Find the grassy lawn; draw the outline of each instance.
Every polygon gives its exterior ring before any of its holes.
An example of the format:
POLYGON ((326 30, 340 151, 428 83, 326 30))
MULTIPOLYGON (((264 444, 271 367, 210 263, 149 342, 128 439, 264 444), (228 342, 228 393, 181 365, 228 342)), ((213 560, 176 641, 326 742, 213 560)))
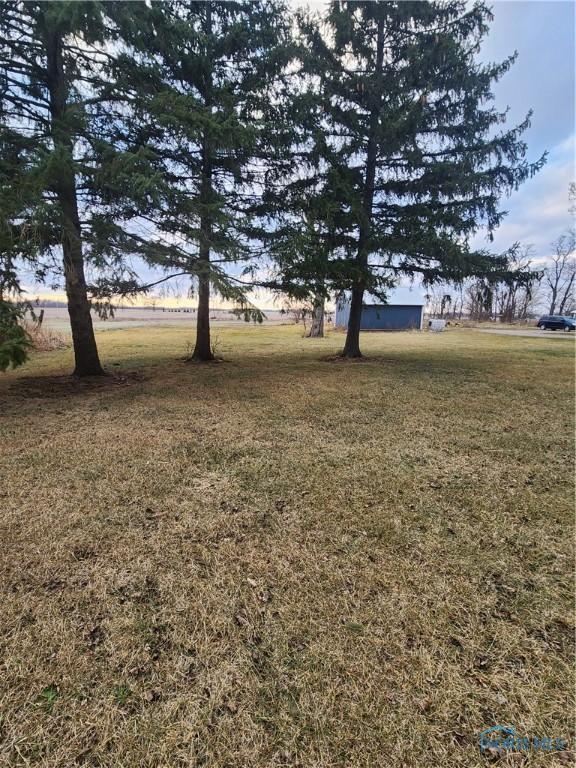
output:
MULTIPOLYGON (((217 329, 219 352, 226 362, 205 366, 182 363, 190 328, 117 330, 97 335, 105 363, 119 375, 96 385, 72 384, 59 376, 72 369, 70 351, 39 354, 25 369, 0 377, 1 672, 0 677, 0 765, 67 766, 253 768, 396 768, 485 765, 490 761, 479 753, 477 732, 497 723, 513 723, 519 735, 572 738, 573 344, 453 330, 443 334, 364 334, 363 349, 372 359, 361 364, 323 361, 342 346, 342 335, 306 341, 294 327, 217 329)), ((502 757, 500 765, 571 765, 568 754, 502 757)))

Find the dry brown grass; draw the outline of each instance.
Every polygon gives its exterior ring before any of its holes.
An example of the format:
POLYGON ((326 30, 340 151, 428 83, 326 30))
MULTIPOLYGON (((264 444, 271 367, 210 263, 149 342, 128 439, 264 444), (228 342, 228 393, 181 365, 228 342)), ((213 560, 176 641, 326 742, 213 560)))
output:
MULTIPOLYGON (((56 384, 70 365, 69 350, 35 356, 30 366, 0 379, 1 487, 1 595, 0 764, 8 766, 108 766, 116 768, 203 766, 210 768, 398 768, 484 765, 476 733, 495 723, 514 723, 521 735, 575 736, 572 730, 572 344, 561 341, 490 336, 473 332, 367 335, 363 347, 379 359, 351 366, 321 362, 341 345, 341 335, 321 341, 302 339, 296 328, 219 329, 225 364, 193 367, 180 360, 192 333, 182 327, 100 333, 99 340, 108 367, 120 374, 96 385, 56 384)), ((560 766, 560 755, 502 758, 500 765, 560 766)))

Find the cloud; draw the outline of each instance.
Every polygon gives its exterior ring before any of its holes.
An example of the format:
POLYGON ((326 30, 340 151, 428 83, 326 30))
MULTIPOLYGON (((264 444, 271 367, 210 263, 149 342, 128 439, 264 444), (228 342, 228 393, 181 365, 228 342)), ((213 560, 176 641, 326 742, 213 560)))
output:
MULTIPOLYGON (((574 155, 576 148, 576 136, 573 134, 557 144, 550 153, 547 164, 535 177, 527 182, 507 200, 502 200, 502 206, 508 213, 499 229, 495 233, 494 242, 489 245, 490 250, 501 251, 505 250, 517 241, 524 245, 532 245, 534 250, 534 258, 543 263, 551 254, 551 244, 572 222, 569 209, 568 185, 575 180, 574 163, 574 155)), ((475 236, 472 244, 476 247, 486 247, 486 233, 475 236)))

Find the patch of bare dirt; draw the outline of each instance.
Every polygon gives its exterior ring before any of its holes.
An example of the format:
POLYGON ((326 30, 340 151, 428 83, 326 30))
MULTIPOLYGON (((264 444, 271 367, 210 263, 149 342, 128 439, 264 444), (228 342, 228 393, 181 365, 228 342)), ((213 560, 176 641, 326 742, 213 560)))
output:
POLYGON ((103 376, 86 377, 80 378, 66 375, 58 376, 44 376, 19 378, 10 385, 9 392, 25 398, 37 397, 44 398, 57 398, 94 391, 99 391, 130 386, 147 378, 140 371, 128 371, 121 373, 109 373, 103 376))

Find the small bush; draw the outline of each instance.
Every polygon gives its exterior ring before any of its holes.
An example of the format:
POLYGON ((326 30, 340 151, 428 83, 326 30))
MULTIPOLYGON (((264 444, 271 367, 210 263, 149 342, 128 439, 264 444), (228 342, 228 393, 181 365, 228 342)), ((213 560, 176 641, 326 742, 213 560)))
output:
POLYGON ((69 343, 65 335, 49 328, 44 327, 32 322, 24 321, 23 326, 31 341, 33 348, 37 351, 44 352, 68 348, 69 343))

